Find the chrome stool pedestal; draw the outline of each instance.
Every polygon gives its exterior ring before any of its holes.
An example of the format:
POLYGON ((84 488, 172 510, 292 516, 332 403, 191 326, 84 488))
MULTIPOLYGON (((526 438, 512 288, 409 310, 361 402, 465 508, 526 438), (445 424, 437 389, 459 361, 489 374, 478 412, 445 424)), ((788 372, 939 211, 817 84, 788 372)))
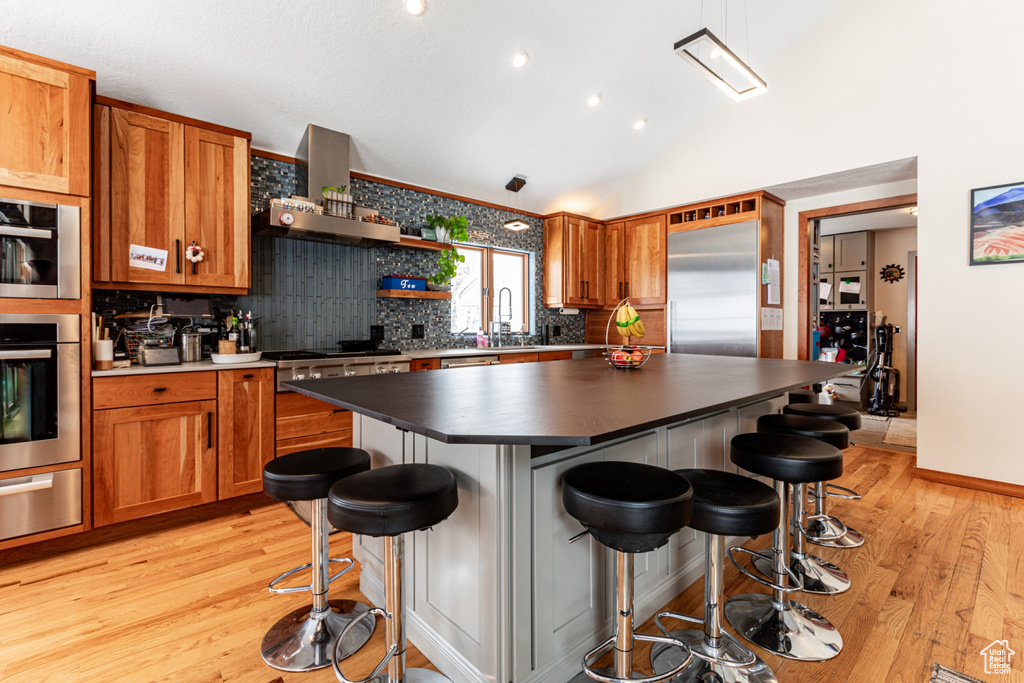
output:
POLYGON ((842 648, 842 638, 838 630, 822 615, 800 603, 790 600, 788 594, 802 589, 801 577, 788 567, 790 529, 793 522, 789 511, 796 507, 790 495, 791 484, 838 477, 842 471, 842 453, 833 446, 806 437, 778 434, 740 434, 732 439, 731 460, 743 469, 774 478, 774 488, 781 501, 781 517, 778 528, 773 533, 772 552, 770 556, 737 547, 730 549, 730 559, 739 570, 752 579, 773 589, 771 594, 746 594, 733 597, 725 605, 725 618, 743 638, 772 653, 787 658, 808 661, 822 661, 837 656, 842 648), (753 574, 741 566, 734 556, 736 552, 769 558, 772 562, 770 577, 778 577, 774 583, 753 574), (783 476, 791 482, 778 478, 783 476))
POLYGON ((860 500, 861 496, 852 490, 832 484, 819 482, 809 486, 808 490, 814 506, 814 516, 810 517, 807 526, 807 540, 814 544, 831 548, 854 548, 862 546, 865 541, 864 536, 859 532, 847 526, 835 517, 827 515, 826 510, 827 497, 836 497, 854 500, 860 500), (843 492, 837 493, 829 490, 831 489, 843 492))

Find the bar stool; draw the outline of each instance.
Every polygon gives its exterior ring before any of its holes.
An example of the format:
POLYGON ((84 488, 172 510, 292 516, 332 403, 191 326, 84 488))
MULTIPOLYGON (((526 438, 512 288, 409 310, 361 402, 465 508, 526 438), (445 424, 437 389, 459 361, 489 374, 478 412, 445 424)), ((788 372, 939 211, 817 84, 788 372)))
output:
MULTIPOLYGON (((811 485, 810 490, 814 500, 814 517, 808 529, 808 540, 815 544, 833 548, 853 548, 862 546, 865 540, 862 534, 846 525, 833 516, 826 515, 827 497, 834 497, 858 501, 862 495, 850 489, 833 484, 818 482, 811 485), (846 533, 841 533, 844 528, 846 533)), ((845 425, 850 432, 860 429, 862 425, 859 411, 833 404, 815 404, 790 404, 783 408, 783 413, 831 420, 845 425)))
POLYGON ((787 566, 791 484, 835 479, 842 474, 842 452, 829 444, 809 438, 784 434, 748 433, 735 436, 731 442, 731 461, 745 470, 774 479, 774 488, 781 501, 780 523, 773 533, 773 576, 779 577, 776 584, 759 577, 740 565, 734 556, 737 552, 755 556, 763 554, 740 547, 730 548, 729 558, 740 571, 757 582, 772 588, 772 594, 743 594, 729 599, 725 607, 726 619, 740 635, 761 648, 787 658, 808 661, 822 661, 836 656, 842 650, 842 638, 839 632, 824 616, 788 598, 789 593, 800 590, 800 579, 787 566))
MULTIPOLYGON (((654 619, 662 632, 687 644, 694 657, 693 663, 674 681, 681 683, 713 681, 723 683, 778 683, 775 674, 757 655, 722 628, 724 536, 755 536, 770 532, 778 527, 780 516, 780 500, 772 488, 752 478, 724 471, 697 469, 675 470, 690 482, 693 488, 693 515, 688 526, 705 533, 705 603, 703 620, 669 611, 659 612, 654 619), (703 625, 703 630, 682 630, 669 633, 662 624, 662 618, 671 618, 703 625)), ((685 654, 677 648, 659 643, 652 647, 651 661, 654 672, 661 673, 675 668, 685 654)))
MULTIPOLYGON (((805 539, 808 535, 807 525, 821 519, 816 515, 806 515, 806 484, 798 483, 793 486, 790 568, 802 579, 803 592, 822 594, 837 594, 849 589, 851 582, 848 575, 836 565, 819 557, 809 554, 805 548, 805 539)), ((757 433, 788 434, 810 438, 825 442, 841 450, 849 446, 849 430, 839 422, 790 414, 771 414, 758 417, 757 433)), ((754 566, 764 575, 772 579, 772 562, 767 558, 754 558, 754 566)), ((842 530, 836 536, 819 540, 833 540, 843 535, 842 530)))
MULTIPOLYGON (((368 615, 381 616, 385 621, 385 638, 386 654, 370 675, 358 683, 451 683, 446 676, 428 669, 406 668, 405 598, 403 580, 404 536, 406 532, 427 529, 447 519, 458 507, 458 489, 455 475, 447 468, 430 464, 417 463, 394 465, 371 470, 341 480, 331 488, 328 503, 328 515, 332 525, 355 534, 383 537, 385 609, 374 608, 358 616, 338 638, 336 649, 342 648, 348 631, 361 623, 373 623, 368 615)), ((342 673, 337 656, 333 663, 336 678, 343 683, 354 683, 342 673)))
POLYGON ((571 540, 573 542, 589 532, 599 543, 616 550, 616 617, 614 635, 584 655, 582 663, 583 672, 572 680, 586 680, 585 676, 606 683, 630 681, 637 683, 654 683, 672 678, 686 669, 693 659, 688 647, 681 641, 669 637, 633 633, 633 554, 651 551, 665 545, 671 536, 687 525, 691 518, 693 490, 685 478, 666 469, 640 463, 605 461, 578 465, 568 470, 562 478, 562 500, 565 510, 585 527, 586 531, 571 540), (681 662, 669 671, 647 677, 633 670, 633 640, 663 643, 676 646, 682 650, 681 662), (614 649, 614 669, 594 669, 591 662, 609 649, 614 649))
POLYGON ((278 594, 311 591, 313 602, 282 617, 266 634, 261 644, 261 654, 268 666, 287 671, 308 671, 329 666, 332 662, 332 652, 341 657, 347 656, 363 645, 373 632, 373 623, 357 618, 369 609, 367 605, 352 600, 327 600, 328 585, 353 568, 352 558, 329 558, 329 527, 326 512, 328 492, 336 481, 370 469, 370 456, 365 450, 339 447, 307 450, 284 455, 267 463, 262 474, 264 491, 271 497, 284 502, 312 528, 312 561, 286 572, 270 582, 269 591, 278 594), (280 581, 307 569, 312 571, 311 585, 278 589, 280 581), (333 648, 338 636, 355 622, 362 625, 352 630, 341 648, 333 648), (330 564, 345 564, 344 569, 330 576, 330 564), (308 500, 309 511, 302 509, 308 500))
POLYGON ((796 389, 788 392, 788 404, 814 404, 818 403, 818 393, 812 390, 806 389, 796 389))

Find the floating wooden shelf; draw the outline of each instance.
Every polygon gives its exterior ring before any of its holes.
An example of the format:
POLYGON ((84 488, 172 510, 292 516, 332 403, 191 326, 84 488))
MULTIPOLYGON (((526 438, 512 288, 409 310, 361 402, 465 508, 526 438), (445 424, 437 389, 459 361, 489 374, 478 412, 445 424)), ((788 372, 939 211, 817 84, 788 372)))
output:
POLYGON ((439 251, 444 249, 446 247, 446 243, 439 243, 435 241, 413 239, 405 237, 402 237, 396 246, 401 246, 405 247, 439 251))
POLYGON ((426 299, 443 300, 451 300, 451 292, 404 290, 377 290, 377 298, 384 298, 426 299))

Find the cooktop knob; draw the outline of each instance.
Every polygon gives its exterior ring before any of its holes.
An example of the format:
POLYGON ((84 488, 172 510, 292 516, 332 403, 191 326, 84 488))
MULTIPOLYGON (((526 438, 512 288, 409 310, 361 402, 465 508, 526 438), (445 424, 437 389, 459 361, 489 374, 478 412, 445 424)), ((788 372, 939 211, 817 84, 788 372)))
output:
POLYGON ((287 226, 291 226, 294 221, 294 215, 289 212, 285 212, 280 215, 279 220, 282 225, 287 226))

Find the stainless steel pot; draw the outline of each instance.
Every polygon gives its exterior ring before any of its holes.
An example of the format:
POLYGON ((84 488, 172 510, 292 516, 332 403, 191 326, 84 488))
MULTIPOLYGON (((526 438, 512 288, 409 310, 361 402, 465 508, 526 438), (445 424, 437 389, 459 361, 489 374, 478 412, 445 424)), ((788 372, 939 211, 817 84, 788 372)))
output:
POLYGON ((200 333, 180 333, 182 353, 182 362, 196 362, 202 360, 202 338, 204 335, 200 333))

